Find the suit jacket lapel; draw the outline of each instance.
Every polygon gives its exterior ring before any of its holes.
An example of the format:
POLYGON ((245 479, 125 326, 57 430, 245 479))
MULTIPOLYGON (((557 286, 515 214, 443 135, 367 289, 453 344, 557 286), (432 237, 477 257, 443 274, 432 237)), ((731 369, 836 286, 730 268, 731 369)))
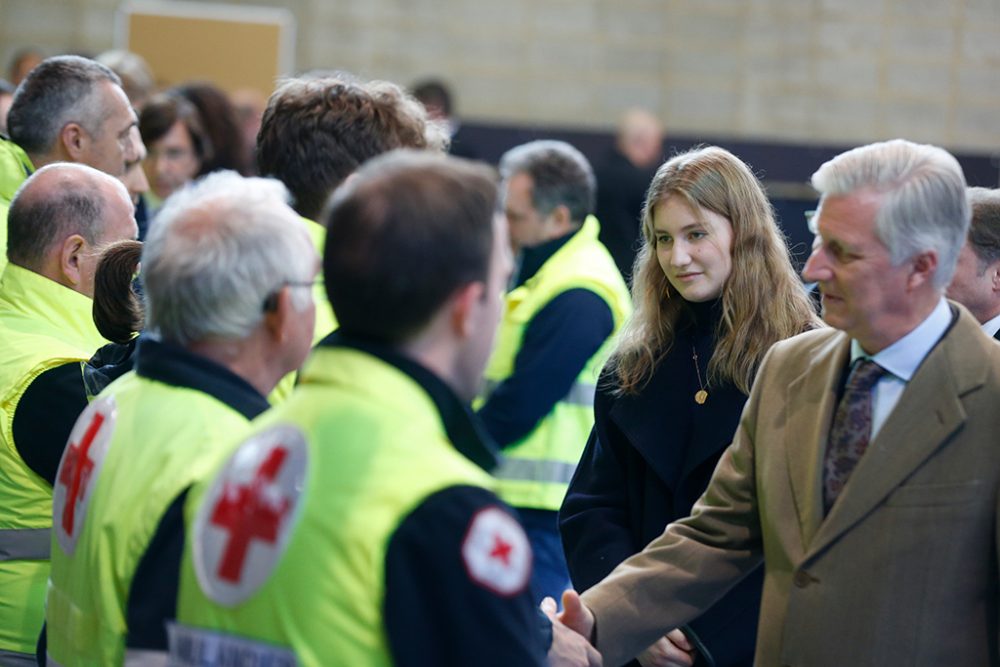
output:
POLYGON ((966 416, 959 397, 964 393, 982 384, 985 368, 975 360, 984 358, 985 352, 982 348, 985 337, 975 331, 975 324, 967 314, 961 318, 929 354, 912 378, 892 412, 860 461, 836 503, 816 534, 809 548, 810 554, 818 552, 874 509, 960 428, 966 416))
POLYGON ((850 342, 846 335, 839 335, 831 339, 827 346, 816 351, 815 359, 806 371, 787 386, 786 403, 790 409, 784 444, 791 488, 801 531, 803 551, 807 550, 822 521, 822 461, 825 450, 829 426, 836 401, 838 385, 849 356, 850 342))

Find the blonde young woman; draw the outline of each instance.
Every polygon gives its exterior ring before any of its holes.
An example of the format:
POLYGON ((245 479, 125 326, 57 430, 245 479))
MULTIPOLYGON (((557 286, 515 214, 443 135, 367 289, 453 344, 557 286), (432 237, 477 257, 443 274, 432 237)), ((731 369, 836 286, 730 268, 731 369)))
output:
MULTIPOLYGON (((760 183, 745 164, 723 148, 704 147, 674 157, 659 168, 649 188, 642 218, 643 245, 634 265, 632 290, 635 309, 605 370, 595 402, 595 426, 560 513, 560 529, 573 583, 579 591, 593 586, 624 560, 661 533, 669 522, 686 516, 706 487, 720 455, 731 440, 759 364, 772 344, 820 324, 792 267, 784 240, 760 183)), ((663 638, 637 658, 642 666, 704 664, 718 667, 752 665, 762 575, 759 571, 741 583, 694 623, 663 638)))

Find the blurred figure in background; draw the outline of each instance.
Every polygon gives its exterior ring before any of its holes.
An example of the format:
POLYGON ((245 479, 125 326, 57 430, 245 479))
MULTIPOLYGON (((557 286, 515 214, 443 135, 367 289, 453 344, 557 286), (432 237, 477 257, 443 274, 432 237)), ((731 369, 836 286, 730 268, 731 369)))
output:
POLYGON ((249 167, 253 173, 257 174, 256 157, 256 148, 257 136, 261 127, 262 117, 268 100, 259 90, 252 88, 241 88, 233 92, 230 96, 236 111, 243 139, 243 145, 249 167))
POLYGON ((136 112, 140 112, 148 100, 156 92, 156 82, 152 71, 146 60, 137 54, 126 50, 110 50, 100 54, 94 59, 108 67, 118 75, 122 82, 122 87, 136 112))
POLYGON ((26 47, 15 52, 8 68, 8 79, 12 85, 17 86, 24 80, 30 71, 45 59, 45 55, 41 50, 34 47, 26 47))
POLYGON ((662 160, 664 135, 662 126, 658 119, 647 110, 634 108, 624 114, 619 125, 615 144, 602 163, 596 167, 597 188, 596 215, 601 224, 600 238, 614 258, 620 272, 627 280, 631 278, 633 263, 640 244, 640 218, 647 188, 662 160))
POLYGON ((213 159, 213 148, 200 114, 195 106, 182 96, 175 94, 163 94, 152 97, 139 115, 139 130, 148 154, 142 165, 150 186, 150 191, 146 199, 148 213, 153 216, 166 198, 195 178, 207 172, 207 166, 213 159))
POLYGON ((960 253, 954 276, 947 290, 947 297, 964 305, 979 322, 985 333, 1000 340, 1000 190, 971 186, 967 191, 972 215, 967 239, 960 253))
POLYGON ((249 175, 252 171, 245 149, 239 119, 235 108, 228 95, 218 87, 206 82, 195 82, 172 88, 170 92, 175 93, 186 99, 197 108, 212 148, 212 155, 205 160, 202 166, 202 174, 220 170, 233 170, 243 175, 249 175))
POLYGON ((0 78, 0 134, 7 135, 7 115, 13 100, 15 88, 10 82, 0 78))
POLYGON ((414 85, 412 90, 413 96, 424 105, 430 119, 444 124, 449 138, 449 154, 470 159, 479 159, 480 155, 478 150, 470 143, 459 119, 455 114, 452 94, 448 86, 442 81, 435 79, 428 79, 414 85))

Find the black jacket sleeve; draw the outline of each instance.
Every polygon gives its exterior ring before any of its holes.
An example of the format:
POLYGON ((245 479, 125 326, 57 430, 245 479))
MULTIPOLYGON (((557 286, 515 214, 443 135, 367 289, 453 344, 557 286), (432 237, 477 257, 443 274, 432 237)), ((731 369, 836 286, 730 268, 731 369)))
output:
POLYGON ((500 447, 505 447, 525 437, 569 390, 583 368, 614 330, 613 314, 607 303, 593 291, 581 288, 566 291, 553 299, 536 314, 528 324, 510 376, 495 388, 478 412, 488 431, 500 447))
POLYGON ((127 633, 126 644, 127 648, 164 651, 168 649, 166 621, 176 619, 176 604, 179 587, 180 569, 184 546, 185 535, 183 509, 189 488, 180 493, 167 509, 136 569, 128 596, 126 610, 127 633))
POLYGON ((83 378, 82 362, 70 362, 45 371, 30 384, 18 403, 13 418, 12 426, 14 442, 18 453, 30 469, 47 481, 50 485, 54 483, 61 457, 76 421, 88 404, 83 378))
POLYGON ((607 417, 610 399, 602 390, 595 399, 595 425, 569 487, 559 514, 559 527, 569 570, 574 587, 582 591, 591 588, 599 582, 621 562, 641 549, 643 545, 636 543, 629 521, 628 477, 626 473, 625 452, 619 450, 622 435, 607 417))
POLYGON ((530 578, 530 547, 517 519, 492 493, 478 487, 450 487, 429 497, 402 522, 389 541, 385 564, 384 622, 390 648, 396 667, 466 666, 492 667, 528 667, 545 665, 546 642, 527 586, 530 578))

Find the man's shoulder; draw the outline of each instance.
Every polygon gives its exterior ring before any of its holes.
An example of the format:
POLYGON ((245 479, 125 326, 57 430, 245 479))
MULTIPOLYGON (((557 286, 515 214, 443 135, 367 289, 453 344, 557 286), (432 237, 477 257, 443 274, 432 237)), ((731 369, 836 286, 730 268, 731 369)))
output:
POLYGON ((766 355, 762 363, 759 376, 766 375, 778 383, 786 383, 827 360, 834 360, 845 350, 849 340, 846 334, 839 330, 829 327, 822 327, 801 333, 795 336, 776 342, 766 355))
POLYGON ((843 343, 847 337, 845 333, 832 327, 825 326, 807 331, 777 342, 772 349, 773 356, 785 358, 805 355, 811 357, 817 353, 843 343))
POLYGON ((26 167, 30 164, 30 160, 21 148, 11 140, 0 140, 0 202, 5 209, 9 204, 18 188, 27 178, 26 167))

